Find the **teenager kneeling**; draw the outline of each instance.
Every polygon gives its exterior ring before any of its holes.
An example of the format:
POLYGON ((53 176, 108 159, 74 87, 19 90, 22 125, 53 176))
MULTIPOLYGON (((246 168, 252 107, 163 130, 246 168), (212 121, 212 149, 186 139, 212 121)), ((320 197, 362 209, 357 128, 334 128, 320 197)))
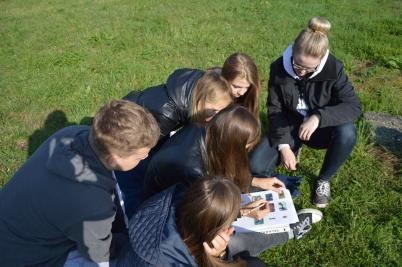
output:
POLYGON ((330 180, 349 157, 356 142, 356 131, 353 121, 358 118, 361 113, 360 105, 354 89, 345 73, 343 64, 334 57, 329 51, 329 43, 327 35, 331 25, 327 20, 316 17, 310 20, 307 27, 303 29, 295 40, 285 51, 282 56, 271 65, 270 75, 268 87, 269 91, 267 105, 269 113, 269 136, 273 146, 279 150, 283 165, 290 170, 296 170, 300 148, 305 144, 315 149, 327 149, 325 157, 319 175, 316 187, 315 202, 316 206, 322 208, 326 207, 330 200, 330 180))
POLYGON ((237 186, 227 179, 220 179, 202 178, 191 185, 189 189, 184 193, 185 187, 178 185, 169 188, 154 196, 142 204, 130 220, 129 227, 130 241, 131 245, 115 264, 119 267, 132 266, 199 266, 203 267, 222 266, 265 266, 265 264, 257 258, 250 257, 231 259, 226 254, 226 248, 233 232, 231 225, 238 215, 240 208, 240 192, 237 186))
MULTIPOLYGON (((251 174, 250 170, 248 152, 259 142, 260 128, 258 121, 245 107, 235 105, 224 109, 216 115, 207 125, 191 124, 186 126, 166 141, 150 161, 146 175, 145 184, 146 195, 150 196, 167 188, 177 183, 181 183, 187 186, 207 175, 223 177, 234 182, 242 192, 249 192, 251 184, 259 187, 261 179, 266 179, 262 184, 267 187, 259 189, 278 191, 285 189, 285 185, 278 178, 254 178, 251 174)), ((267 248, 284 243, 294 236, 294 230, 292 232, 267 235, 258 233, 254 234, 236 235, 230 245, 233 252, 249 251, 251 255, 256 255, 267 248), (256 240, 259 245, 254 245, 256 240)), ((300 215, 300 224, 294 225, 298 239, 310 229, 312 223, 321 219, 322 215, 319 211, 309 210, 307 215, 300 215), (312 218, 315 213, 317 217, 312 218)), ((267 207, 254 213, 247 215, 259 219, 267 215, 269 210, 267 207)), ((257 205, 261 203, 253 203, 257 205)))
POLYGON ((117 170, 125 171, 133 168, 143 159, 147 157, 149 151, 156 143, 160 134, 158 126, 152 115, 141 107, 128 101, 114 100, 107 104, 98 111, 91 126, 69 126, 57 132, 46 140, 0 191, 0 265, 5 266, 88 266, 108 266, 116 239, 127 234, 123 211, 120 205, 119 197, 113 172, 117 170))

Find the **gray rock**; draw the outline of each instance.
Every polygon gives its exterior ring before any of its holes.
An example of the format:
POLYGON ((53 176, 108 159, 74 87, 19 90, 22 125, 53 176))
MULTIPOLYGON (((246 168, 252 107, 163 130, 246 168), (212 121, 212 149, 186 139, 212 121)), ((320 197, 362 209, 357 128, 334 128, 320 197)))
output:
POLYGON ((382 146, 386 148, 396 155, 402 155, 402 116, 396 116, 384 113, 366 112, 363 117, 371 124, 372 128, 372 132, 377 143, 382 146))

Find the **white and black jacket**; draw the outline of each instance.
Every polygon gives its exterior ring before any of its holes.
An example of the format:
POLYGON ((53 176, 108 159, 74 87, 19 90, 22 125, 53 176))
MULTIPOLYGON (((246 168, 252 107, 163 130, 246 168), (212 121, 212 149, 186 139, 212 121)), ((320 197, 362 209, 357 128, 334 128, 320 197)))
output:
POLYGON ((269 125, 269 136, 272 144, 275 148, 280 144, 288 144, 292 146, 293 142, 291 132, 297 131, 304 118, 296 109, 300 97, 302 97, 309 108, 308 115, 316 114, 320 116, 320 121, 319 128, 341 125, 345 123, 352 122, 360 116, 361 112, 360 102, 344 70, 343 64, 339 61, 331 54, 327 52, 316 71, 307 78, 301 80, 294 72, 291 64, 292 46, 291 44, 282 56, 270 65, 270 75, 268 85, 268 98, 267 102, 269 125))

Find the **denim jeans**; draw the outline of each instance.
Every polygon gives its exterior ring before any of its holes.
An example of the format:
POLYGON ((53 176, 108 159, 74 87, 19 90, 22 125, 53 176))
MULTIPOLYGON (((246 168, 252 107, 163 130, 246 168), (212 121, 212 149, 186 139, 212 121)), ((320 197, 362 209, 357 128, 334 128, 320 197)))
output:
POLYGON ((79 250, 74 250, 70 251, 64 264, 63 267, 115 267, 115 261, 112 260, 108 262, 97 263, 83 257, 78 251, 79 250))
POLYGON ((250 152, 249 156, 250 164, 250 170, 254 178, 255 177, 273 177, 273 171, 276 167, 278 163, 278 151, 271 147, 269 140, 266 135, 264 135, 254 149, 250 152))
POLYGON ((327 149, 322 167, 321 168, 319 176, 322 179, 329 181, 335 174, 342 165, 349 157, 356 143, 357 139, 356 129, 354 123, 347 123, 338 126, 319 128, 313 133, 309 141, 303 141, 299 139, 296 131, 292 133, 295 145, 291 148, 294 152, 304 144, 315 149, 327 149))
MULTIPOLYGON (((289 176, 281 174, 274 172, 276 166, 280 164, 278 153, 277 149, 272 148, 270 144, 269 140, 265 134, 261 139, 260 143, 251 151, 249 155, 250 165, 250 170, 253 177, 263 178, 266 177, 276 177, 283 182, 294 198, 300 196, 299 187, 302 180, 302 177, 297 177, 289 176)), ((252 187, 252 191, 260 191, 261 189, 257 188, 254 190, 252 187)))
POLYGON ((252 256, 258 256, 262 252, 272 247, 286 243, 291 237, 290 236, 289 232, 276 233, 270 234, 266 234, 258 232, 243 232, 241 233, 236 233, 231 236, 228 246, 229 251, 230 255, 235 255, 242 252, 248 252, 252 256))

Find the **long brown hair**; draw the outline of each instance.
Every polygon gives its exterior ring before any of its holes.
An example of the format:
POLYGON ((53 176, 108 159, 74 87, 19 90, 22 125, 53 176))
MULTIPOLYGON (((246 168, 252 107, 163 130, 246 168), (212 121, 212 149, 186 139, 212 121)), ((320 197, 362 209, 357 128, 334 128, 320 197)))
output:
POLYGON ((328 33, 331 27, 331 25, 329 21, 320 17, 313 17, 309 22, 307 27, 302 30, 297 37, 294 42, 293 47, 293 56, 298 55, 305 55, 318 58, 323 58, 327 51, 329 46, 328 33))
POLYGON ((235 78, 246 79, 250 83, 250 87, 245 94, 237 99, 236 103, 245 106, 259 121, 259 100, 261 87, 260 84, 257 67, 253 61, 248 55, 241 53, 236 53, 229 56, 224 63, 221 74, 230 84, 235 78))
POLYGON ((221 176, 232 180, 244 192, 248 191, 252 179, 249 168, 248 152, 260 141, 261 129, 259 122, 252 113, 248 111, 245 107, 237 105, 231 105, 218 113, 206 127, 205 147, 206 151, 205 160, 207 167, 207 173, 212 176, 221 176))
POLYGON ((193 90, 192 95, 192 113, 191 111, 193 121, 198 122, 202 122, 208 117, 213 114, 205 110, 205 106, 206 102, 212 103, 216 103, 220 101, 227 101, 228 103, 232 103, 233 99, 232 99, 230 86, 228 82, 218 74, 213 71, 207 71, 197 82, 193 90))
POLYGON ((206 253, 203 247, 203 242, 211 242, 216 235, 221 231, 229 228, 238 215, 240 208, 240 192, 237 186, 227 179, 209 178, 203 178, 193 183, 186 193, 178 207, 176 215, 177 230, 191 253, 195 258, 198 265, 202 267, 233 266, 243 266, 242 262, 235 262, 229 263, 214 257, 206 253))

